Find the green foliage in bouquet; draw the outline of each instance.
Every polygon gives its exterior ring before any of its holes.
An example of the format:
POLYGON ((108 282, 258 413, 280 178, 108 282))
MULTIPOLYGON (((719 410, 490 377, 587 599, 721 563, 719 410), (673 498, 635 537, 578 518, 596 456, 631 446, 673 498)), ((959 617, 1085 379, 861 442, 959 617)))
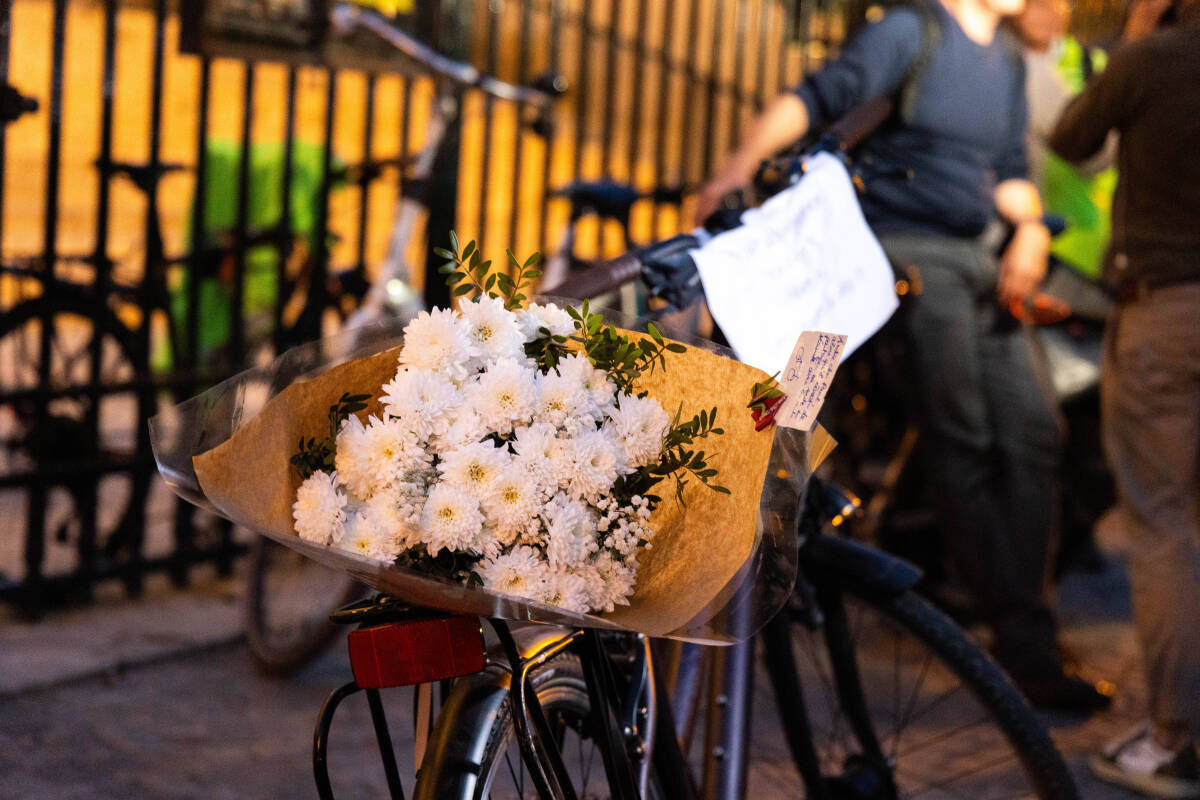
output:
POLYGON ((502 299, 507 310, 512 311, 518 309, 527 298, 521 291, 528 288, 543 274, 537 267, 541 260, 541 254, 536 252, 521 264, 511 250, 505 250, 509 261, 515 269, 516 278, 505 272, 491 272, 492 261, 483 259, 473 240, 460 251, 457 235, 450 231, 451 249, 435 248, 434 253, 448 260, 438 270, 447 276, 447 283, 453 297, 462 297, 473 293, 473 297, 485 296, 502 299))
POLYGON ((705 452, 691 449, 696 441, 712 435, 722 435, 724 430, 715 426, 717 409, 703 410, 687 422, 679 422, 683 410, 680 406, 665 437, 663 454, 658 464, 649 465, 619 479, 614 494, 626 500, 638 494, 647 497, 655 507, 662 499, 649 491, 668 476, 675 480, 675 495, 678 502, 685 506, 683 491, 690 475, 718 493, 729 494, 729 489, 712 481, 719 472, 709 464, 710 455, 705 452))
POLYGON ((330 472, 334 469, 337 433, 344 421, 351 415, 366 409, 370 395, 364 394, 353 395, 345 393, 331 406, 328 413, 329 427, 327 436, 320 439, 300 437, 297 453, 289 460, 297 469, 302 479, 319 470, 330 472))

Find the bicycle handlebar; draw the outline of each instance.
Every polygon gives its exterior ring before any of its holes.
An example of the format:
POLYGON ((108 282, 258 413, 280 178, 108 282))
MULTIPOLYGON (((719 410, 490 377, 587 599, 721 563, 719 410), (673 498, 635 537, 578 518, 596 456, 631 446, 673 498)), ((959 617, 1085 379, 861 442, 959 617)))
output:
POLYGON ((513 84, 488 76, 473 66, 444 56, 391 23, 378 13, 352 3, 341 2, 334 5, 329 14, 333 29, 346 34, 357 28, 364 28, 372 31, 402 53, 421 64, 431 72, 462 87, 478 89, 499 99, 534 104, 548 103, 563 92, 556 80, 549 89, 544 89, 513 84))
POLYGON ((610 260, 599 262, 584 270, 569 277, 561 283, 545 290, 549 293, 572 298, 591 298, 611 291, 641 276, 643 265, 637 249, 610 260))

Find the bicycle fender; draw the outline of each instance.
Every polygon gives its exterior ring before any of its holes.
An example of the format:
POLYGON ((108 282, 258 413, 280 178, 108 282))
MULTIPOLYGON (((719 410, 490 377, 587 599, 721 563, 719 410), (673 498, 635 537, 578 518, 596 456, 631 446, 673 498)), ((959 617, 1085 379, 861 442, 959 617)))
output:
POLYGON ((810 538, 802 550, 801 559, 809 579, 819 582, 827 581, 832 577, 835 582, 850 582, 869 591, 892 595, 899 594, 918 583, 923 574, 919 568, 909 562, 855 540, 838 536, 823 535, 810 538))
MULTIPOLYGON (((467 752, 471 768, 461 773, 443 776, 419 772, 412 800, 473 800, 477 795, 477 781, 472 771, 481 764, 494 731, 494 722, 499 716, 508 696, 511 679, 506 658, 498 646, 492 646, 488 652, 490 665, 482 671, 455 681, 449 696, 444 702, 426 752, 467 752)), ((568 633, 569 629, 548 625, 535 624, 513 629, 513 635, 523 656, 532 654, 568 633)))

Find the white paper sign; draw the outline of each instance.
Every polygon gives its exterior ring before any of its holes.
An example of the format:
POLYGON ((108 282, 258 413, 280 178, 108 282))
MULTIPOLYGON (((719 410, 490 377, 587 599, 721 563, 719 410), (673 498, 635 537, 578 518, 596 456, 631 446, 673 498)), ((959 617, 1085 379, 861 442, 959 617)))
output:
POLYGON ((794 186, 769 199, 762 207, 745 212, 742 226, 719 235, 692 254, 701 276, 710 310, 740 359, 771 374, 788 358, 798 331, 813 330, 830 332, 846 336, 846 354, 851 353, 884 324, 897 307, 893 273, 881 247, 864 220, 850 179, 839 159, 821 153, 808 161, 806 175, 794 186))
POLYGON ((812 429, 838 365, 847 339, 845 335, 832 334, 824 332, 805 331, 797 341, 786 365, 781 371, 778 379, 779 387, 787 396, 776 413, 775 420, 777 425, 808 431, 812 429))

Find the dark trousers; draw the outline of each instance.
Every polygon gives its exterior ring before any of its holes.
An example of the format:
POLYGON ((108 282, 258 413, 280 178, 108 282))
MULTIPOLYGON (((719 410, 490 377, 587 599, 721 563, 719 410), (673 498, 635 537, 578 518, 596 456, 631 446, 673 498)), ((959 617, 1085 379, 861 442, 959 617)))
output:
POLYGON ((1048 565, 1059 491, 1057 474, 1063 435, 1043 363, 1038 357, 1029 330, 1015 323, 998 307, 995 295, 997 260, 978 241, 917 233, 882 237, 883 248, 895 263, 919 268, 922 293, 909 299, 902 313, 910 347, 912 376, 929 464, 928 479, 952 565, 968 590, 972 592, 995 636, 994 652, 1012 672, 1035 671, 1057 664, 1054 620, 1046 601, 1048 565))

